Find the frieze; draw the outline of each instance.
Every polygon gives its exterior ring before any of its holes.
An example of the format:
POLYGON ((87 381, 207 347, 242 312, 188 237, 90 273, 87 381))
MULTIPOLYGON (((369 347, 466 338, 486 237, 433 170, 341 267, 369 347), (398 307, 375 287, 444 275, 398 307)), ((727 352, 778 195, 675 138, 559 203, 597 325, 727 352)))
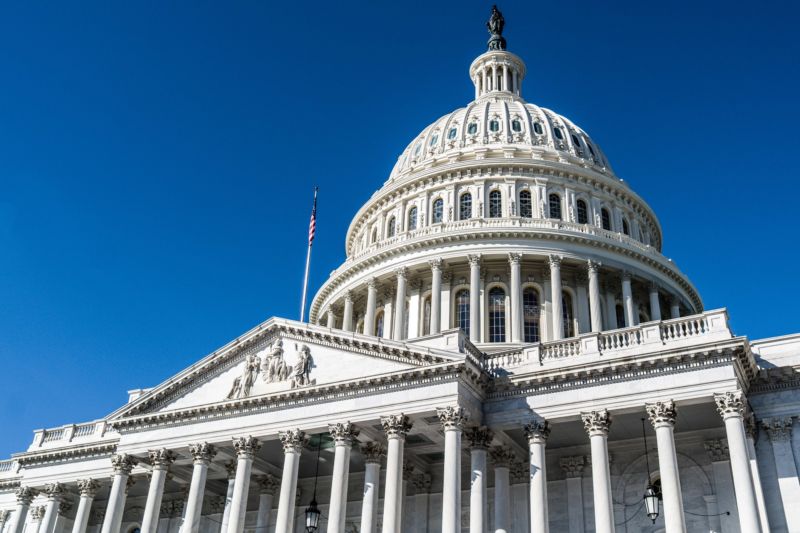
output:
POLYGON ((110 457, 116 450, 117 445, 117 441, 96 445, 75 446, 48 450, 44 451, 26 452, 12 456, 18 461, 20 466, 29 466, 62 462, 69 461, 80 458, 90 458, 106 456, 110 457))

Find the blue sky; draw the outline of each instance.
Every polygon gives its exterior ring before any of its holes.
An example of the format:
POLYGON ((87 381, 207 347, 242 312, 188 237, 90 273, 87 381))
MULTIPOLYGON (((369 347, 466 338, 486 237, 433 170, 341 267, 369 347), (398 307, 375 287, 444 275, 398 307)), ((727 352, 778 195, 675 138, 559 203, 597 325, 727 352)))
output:
MULTIPOLYGON (((312 187, 320 185, 319 219, 311 283, 314 291, 343 258, 344 232, 357 209, 382 184, 401 150, 427 124, 472 99, 467 66, 485 48, 489 3, 479 2, 237 2, 22 2, 0 6, 0 365, 0 458, 28 447, 34 429, 101 418, 126 401, 126 390, 155 385, 271 315, 297 318, 312 187)), ((735 333, 757 338, 800 331, 795 304, 800 298, 796 228, 798 186, 798 4, 794 2, 548 2, 503 2, 509 48, 528 62, 524 97, 572 118, 603 147, 616 171, 657 211, 664 230, 666 251, 695 282, 708 308, 728 306, 735 333)))

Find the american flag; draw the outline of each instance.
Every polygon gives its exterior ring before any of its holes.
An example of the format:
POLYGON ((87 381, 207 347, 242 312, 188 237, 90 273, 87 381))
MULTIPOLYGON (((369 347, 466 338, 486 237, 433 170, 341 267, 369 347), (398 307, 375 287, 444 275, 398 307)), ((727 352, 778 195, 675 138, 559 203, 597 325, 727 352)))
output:
POLYGON ((315 236, 316 224, 317 196, 317 188, 315 188, 313 206, 309 225, 308 240, 308 245, 311 246, 313 242, 315 236))

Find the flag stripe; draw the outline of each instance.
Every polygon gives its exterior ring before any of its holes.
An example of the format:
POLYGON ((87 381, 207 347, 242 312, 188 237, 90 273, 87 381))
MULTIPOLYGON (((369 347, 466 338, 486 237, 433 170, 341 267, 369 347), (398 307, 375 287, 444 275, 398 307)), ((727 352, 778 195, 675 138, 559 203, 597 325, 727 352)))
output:
POLYGON ((316 196, 315 194, 314 203, 309 224, 308 241, 308 245, 311 246, 313 242, 315 236, 316 226, 316 196))

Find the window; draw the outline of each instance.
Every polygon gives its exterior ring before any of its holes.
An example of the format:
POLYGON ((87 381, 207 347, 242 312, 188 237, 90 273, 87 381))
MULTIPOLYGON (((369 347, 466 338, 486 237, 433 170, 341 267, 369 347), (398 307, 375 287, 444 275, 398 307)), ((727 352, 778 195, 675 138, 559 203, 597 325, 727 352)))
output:
POLYGON ((539 322, 540 316, 539 297, 537 291, 532 288, 526 288, 523 292, 523 324, 524 342, 528 343, 539 342, 540 340, 539 322))
POLYGON ((373 243, 377 242, 378 236, 378 232, 377 228, 374 228, 372 232, 371 241, 369 242, 373 243))
POLYGON ((520 132, 522 131, 522 127, 521 123, 518 119, 514 119, 511 123, 512 129, 515 132, 520 132))
POLYGON ((587 142, 587 146, 590 152, 593 157, 596 155, 591 144, 587 142))
POLYGON ((477 133, 477 122, 473 122, 468 125, 467 133, 471 135, 473 135, 477 133))
POLYGON ((561 200, 558 194, 553 193, 549 195, 549 204, 550 218, 561 220, 562 219, 561 208, 561 200))
POLYGON ((623 218, 622 221, 622 232, 626 235, 630 236, 630 231, 628 222, 627 220, 623 218))
POLYGON ((626 327, 625 315, 623 307, 621 304, 617 304, 615 308, 617 323, 617 327, 622 328, 626 327))
POLYGON ((581 145, 580 141, 576 135, 575 134, 571 134, 571 138, 572 140, 576 150, 580 150, 581 149, 581 145))
POLYGON ((448 140, 452 140, 456 138, 457 134, 457 128, 453 127, 448 131, 447 138, 448 140))
POLYGON ((414 156, 415 156, 419 155, 421 148, 422 144, 420 143, 416 145, 414 152, 414 156))
POLYGON ((563 332, 564 338, 575 337, 574 316, 572 306, 572 299, 569 293, 563 291, 562 296, 562 310, 563 332))
POLYGON ((606 230, 611 230, 611 224, 609 211, 605 208, 601 208, 601 218, 602 228, 606 230))
POLYGON ((581 224, 588 224, 588 214, 587 205, 584 200, 577 200, 577 222, 581 224))
POLYGON ((489 303, 488 307, 489 319, 489 342, 505 342, 505 291, 500 287, 494 287, 489 292, 489 303))
POLYGON ((433 223, 441 223, 443 218, 443 201, 440 197, 433 202, 432 215, 431 219, 433 223))
POLYGON ((471 218, 472 214, 472 198, 470 193, 465 193, 460 197, 459 204, 459 220, 465 220, 471 218))
POLYGON ((432 147, 436 145, 438 141, 438 132, 431 137, 431 139, 428 145, 432 147))
POLYGON ((395 236, 396 226, 395 218, 391 217, 388 222, 387 227, 387 231, 386 233, 388 238, 395 236))
POLYGON ((541 123, 539 122, 534 122, 533 126, 534 128, 534 132, 538 135, 542 135, 543 133, 543 128, 541 123))
POLYGON ((384 337, 384 311, 380 311, 376 314, 375 323, 375 335, 379 337, 384 337))
POLYGON ((520 216, 526 218, 532 218, 532 203, 531 194, 529 190, 524 190, 520 192, 519 200, 520 216))
POLYGON ((495 132, 499 131, 499 121, 495 120, 491 120, 489 124, 489 129, 491 132, 495 132))
POLYGON ((563 140, 563 134, 560 128, 559 127, 555 127, 553 131, 554 131, 555 137, 560 140, 563 140))
POLYGON ((489 218, 498 218, 502 216, 502 198, 500 190, 495 190, 490 192, 489 199, 489 218))
POLYGON ((470 293, 468 289, 463 289, 456 294, 456 313, 457 327, 463 330, 468 336, 470 333, 470 293))
POLYGON ((425 298, 423 305, 423 335, 430 335, 431 315, 431 297, 429 296, 425 298))
POLYGON ((417 229, 417 207, 414 206, 409 209, 408 220, 408 229, 409 231, 417 229))

